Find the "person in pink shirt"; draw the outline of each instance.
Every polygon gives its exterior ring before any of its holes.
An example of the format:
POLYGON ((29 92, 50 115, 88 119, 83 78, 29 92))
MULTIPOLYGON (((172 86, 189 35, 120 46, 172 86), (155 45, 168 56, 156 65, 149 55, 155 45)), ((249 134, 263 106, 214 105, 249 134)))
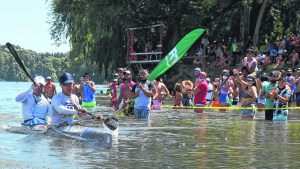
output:
POLYGON ((118 76, 116 75, 114 75, 114 82, 109 85, 109 88, 113 90, 112 96, 110 104, 111 107, 114 106, 115 110, 119 110, 119 108, 117 98, 117 90, 118 80, 118 76))
POLYGON ((194 98, 194 106, 196 106, 196 108, 194 108, 194 111, 198 113, 203 113, 204 108, 197 108, 200 107, 204 107, 206 104, 206 96, 208 92, 208 84, 206 80, 206 73, 202 71, 203 72, 200 72, 198 79, 197 78, 198 83, 194 89, 193 88, 194 98))
MULTIPOLYGON (((119 108, 123 107, 122 105, 124 104, 121 102, 125 101, 123 100, 125 91, 126 91, 126 86, 123 82, 123 84, 121 84, 120 93, 118 97, 118 102, 119 108)), ((124 79, 128 80, 130 81, 129 86, 132 87, 133 87, 135 83, 130 79, 132 79, 132 75, 130 71, 128 70, 127 70, 123 72, 124 79)))

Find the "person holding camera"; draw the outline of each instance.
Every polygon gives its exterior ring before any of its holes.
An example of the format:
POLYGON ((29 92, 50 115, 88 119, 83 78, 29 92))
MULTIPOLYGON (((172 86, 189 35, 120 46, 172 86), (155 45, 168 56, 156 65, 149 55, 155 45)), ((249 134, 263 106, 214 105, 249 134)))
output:
POLYGON ((96 103, 95 97, 96 89, 95 84, 94 82, 90 80, 90 77, 88 73, 85 73, 83 76, 83 82, 80 87, 80 91, 82 92, 82 106, 83 108, 87 108, 89 111, 93 112, 95 111, 96 103))
POLYGON ((277 80, 278 82, 279 75, 278 71, 271 71, 269 75, 269 83, 262 87, 261 95, 264 96, 265 96, 266 100, 265 107, 265 120, 273 120, 273 109, 272 109, 274 105, 272 100, 270 98, 272 93, 272 89, 278 87, 277 80))
POLYGON ((140 118, 144 119, 148 119, 150 116, 150 109, 152 98, 156 93, 156 89, 153 83, 148 80, 147 79, 149 75, 148 71, 144 69, 143 69, 139 72, 140 82, 136 83, 132 88, 132 95, 131 97, 135 99, 134 110, 134 116, 136 119, 140 118))

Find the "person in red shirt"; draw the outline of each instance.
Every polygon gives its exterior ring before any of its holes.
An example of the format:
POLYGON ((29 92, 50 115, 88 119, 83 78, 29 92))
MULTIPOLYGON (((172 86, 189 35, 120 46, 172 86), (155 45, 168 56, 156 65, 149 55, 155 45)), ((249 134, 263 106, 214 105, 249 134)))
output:
POLYGON ((193 88, 194 98, 194 106, 196 106, 196 108, 194 108, 194 111, 198 113, 203 113, 204 108, 197 108, 200 107, 204 107, 206 104, 206 96, 208 92, 208 84, 206 80, 206 73, 202 71, 203 72, 200 72, 198 79, 198 83, 194 89, 193 88))
POLYGON ((51 77, 48 77, 46 78, 47 82, 44 87, 44 91, 46 96, 51 99, 52 99, 53 96, 57 93, 56 88, 56 87, 52 82, 52 81, 51 77))

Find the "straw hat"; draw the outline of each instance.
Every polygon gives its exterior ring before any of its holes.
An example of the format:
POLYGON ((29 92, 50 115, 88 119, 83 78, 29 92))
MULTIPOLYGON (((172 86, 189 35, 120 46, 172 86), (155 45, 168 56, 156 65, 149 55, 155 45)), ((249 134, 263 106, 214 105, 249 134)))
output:
POLYGON ((191 86, 192 90, 194 87, 193 81, 192 83, 190 80, 189 80, 183 80, 182 83, 183 86, 187 85, 191 86))

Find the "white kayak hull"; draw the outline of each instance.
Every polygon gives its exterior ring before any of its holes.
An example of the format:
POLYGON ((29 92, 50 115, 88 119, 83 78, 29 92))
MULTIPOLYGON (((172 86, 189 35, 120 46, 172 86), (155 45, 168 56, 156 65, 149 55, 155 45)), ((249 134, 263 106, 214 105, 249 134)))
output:
POLYGON ((32 128, 26 127, 28 126, 16 127, 10 126, 6 128, 6 131, 19 134, 34 134, 48 136, 62 138, 79 140, 84 142, 90 144, 100 147, 111 148, 112 146, 112 134, 108 132, 104 131, 100 129, 93 128, 76 125, 72 125, 55 127, 51 126, 43 125, 37 125, 32 128))

